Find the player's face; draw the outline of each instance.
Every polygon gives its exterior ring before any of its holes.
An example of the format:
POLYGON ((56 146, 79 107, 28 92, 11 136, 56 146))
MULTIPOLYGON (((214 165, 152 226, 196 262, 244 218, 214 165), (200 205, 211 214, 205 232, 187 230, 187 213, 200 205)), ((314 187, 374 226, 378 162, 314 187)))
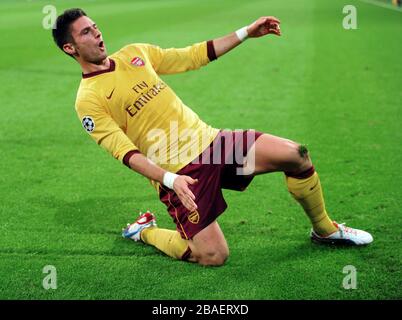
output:
POLYGON ((82 16, 73 23, 72 26, 71 33, 75 43, 73 45, 77 53, 84 61, 96 64, 100 64, 107 56, 107 51, 103 41, 102 34, 97 27, 97 25, 88 17, 82 16))

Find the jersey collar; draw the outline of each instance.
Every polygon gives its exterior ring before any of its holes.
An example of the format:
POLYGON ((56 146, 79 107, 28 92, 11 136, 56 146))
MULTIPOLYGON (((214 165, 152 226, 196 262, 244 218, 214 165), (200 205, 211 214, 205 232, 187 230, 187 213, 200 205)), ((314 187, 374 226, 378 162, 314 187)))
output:
POLYGON ((89 73, 86 74, 82 73, 82 78, 84 79, 96 76, 104 73, 113 72, 115 69, 115 63, 113 59, 109 58, 110 64, 109 68, 105 70, 97 71, 89 73))

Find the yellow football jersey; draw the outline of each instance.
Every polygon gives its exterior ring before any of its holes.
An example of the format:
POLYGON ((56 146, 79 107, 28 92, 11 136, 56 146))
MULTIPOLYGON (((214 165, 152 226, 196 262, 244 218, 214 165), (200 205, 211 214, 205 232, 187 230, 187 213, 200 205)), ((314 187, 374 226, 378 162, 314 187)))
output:
POLYGON ((158 75, 163 74, 173 74, 197 69, 215 59, 212 42, 208 41, 195 44, 185 48, 162 49, 157 46, 146 44, 132 44, 125 47, 110 56, 110 69, 84 75, 77 94, 76 105, 76 110, 84 128, 96 142, 121 161, 128 152, 138 150, 162 168, 175 173, 196 158, 213 140, 220 131, 203 122, 191 109, 187 107, 173 91, 158 75))

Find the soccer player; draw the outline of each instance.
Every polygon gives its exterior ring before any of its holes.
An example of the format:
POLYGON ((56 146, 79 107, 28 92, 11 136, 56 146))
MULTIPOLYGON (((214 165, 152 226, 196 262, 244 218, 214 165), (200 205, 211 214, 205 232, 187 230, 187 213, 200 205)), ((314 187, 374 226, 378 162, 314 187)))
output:
POLYGON ((281 36, 280 22, 277 18, 265 16, 231 34, 212 40, 199 42, 187 47, 163 49, 155 45, 139 43, 129 44, 110 56, 98 26, 80 9, 71 9, 58 16, 52 37, 60 49, 79 63, 82 70, 82 78, 76 98, 76 110, 84 128, 95 141, 123 164, 151 180, 176 225, 176 230, 158 229, 153 213, 140 214, 136 221, 123 230, 123 236, 154 246, 171 257, 206 265, 222 265, 230 253, 224 236, 216 219, 227 207, 222 194, 222 188, 244 191, 255 175, 279 171, 285 174, 287 187, 292 196, 299 202, 312 224, 311 239, 316 242, 326 244, 368 245, 373 239, 369 233, 338 224, 330 219, 325 208, 319 177, 313 166, 307 148, 290 140, 251 130, 226 131, 213 128, 201 120, 173 91, 158 75, 173 74, 197 69, 220 57, 242 43, 247 38, 257 38, 269 35, 281 36))

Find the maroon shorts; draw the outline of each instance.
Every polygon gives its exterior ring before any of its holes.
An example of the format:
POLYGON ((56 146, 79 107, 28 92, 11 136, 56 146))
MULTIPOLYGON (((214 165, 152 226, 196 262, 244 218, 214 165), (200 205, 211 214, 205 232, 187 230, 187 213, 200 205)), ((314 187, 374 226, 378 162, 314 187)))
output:
POLYGON ((239 131, 221 131, 210 145, 204 150, 202 154, 193 161, 177 172, 177 174, 190 176, 194 179, 198 179, 198 183, 189 187, 195 196, 198 209, 194 212, 190 213, 183 205, 173 190, 161 186, 159 195, 160 199, 166 206, 183 239, 190 239, 199 232, 215 220, 227 207, 222 193, 222 189, 228 189, 240 191, 245 190, 255 176, 238 174, 250 148, 253 144, 263 133, 252 130, 241 130, 239 131))

